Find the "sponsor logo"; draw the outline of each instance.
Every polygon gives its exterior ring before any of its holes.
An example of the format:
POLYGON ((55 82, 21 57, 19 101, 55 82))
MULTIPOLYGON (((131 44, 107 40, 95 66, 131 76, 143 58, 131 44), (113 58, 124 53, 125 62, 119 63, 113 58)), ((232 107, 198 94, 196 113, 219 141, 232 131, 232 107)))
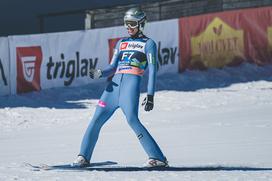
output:
POLYGON ((140 43, 139 41, 139 43, 131 42, 123 42, 122 44, 121 42, 120 48, 121 50, 132 49, 143 49, 144 47, 144 43, 140 43))
POLYGON ((21 57, 21 59, 23 67, 23 71, 24 79, 29 82, 32 82, 34 77, 35 70, 35 66, 36 56, 27 56, 25 57, 21 57))
MULTIPOLYGON (((58 58, 53 58, 53 56, 49 56, 49 60, 45 63, 46 67, 46 79, 50 81, 53 80, 64 80, 64 86, 68 86, 72 84, 75 78, 88 76, 89 68, 96 68, 98 60, 98 58, 80 58, 80 52, 75 52, 75 58, 66 59, 64 52, 63 54, 62 52, 58 58)), ((19 93, 33 91, 37 91, 41 89, 40 80, 41 67, 42 59, 42 50, 40 46, 35 47, 20 47, 16 48, 17 56, 17 92, 19 93)))
POLYGON ((121 43, 120 48, 122 50, 123 50, 127 49, 128 43, 129 42, 124 42, 126 43, 121 43))
POLYGON ((61 53, 59 57, 55 59, 51 56, 50 55, 49 60, 46 65, 47 69, 46 74, 46 76, 48 80, 61 79, 67 79, 65 80, 64 81, 64 86, 68 86, 72 84, 72 83, 76 77, 84 77, 88 76, 89 69, 93 68, 94 69, 96 68, 98 60, 98 58, 81 58, 80 56, 80 52, 76 52, 75 54, 75 58, 69 59, 67 61, 67 59, 64 54, 65 53, 61 53))
POLYGON ((0 75, 1 79, 0 80, 2 79, 4 83, 5 87, 6 86, 8 85, 7 80, 6 78, 4 69, 1 59, 0 60, 0 75))
POLYGON ((17 66, 17 93, 20 93, 32 91, 38 91, 41 89, 40 82, 40 71, 42 60, 42 50, 40 46, 35 46, 31 47, 18 47, 16 48, 17 66))
MULTIPOLYGON (((172 64, 176 64, 175 63, 178 57, 178 47, 163 47, 163 49, 160 40, 158 43, 158 55, 157 70, 161 69, 159 68, 165 66, 172 64)), ((152 58, 153 62, 155 58, 153 56, 152 58)))
POLYGON ((143 49, 144 46, 138 43, 129 43, 128 46, 128 48, 133 49, 143 49))
POLYGON ((202 33, 197 36, 191 38, 191 48, 192 52, 191 59, 191 66, 192 68, 200 66, 204 68, 211 67, 215 67, 219 68, 224 66, 229 65, 243 61, 244 55, 244 34, 243 30, 237 30, 233 28, 220 19, 221 18, 216 17, 206 28, 202 33))
POLYGON ((141 42, 124 42, 122 43, 121 43, 120 48, 121 52, 123 50, 133 50, 137 51, 144 52, 145 43, 141 42))
POLYGON ((221 35, 223 26, 221 23, 218 27, 213 27, 213 30, 216 35, 219 36, 221 35))

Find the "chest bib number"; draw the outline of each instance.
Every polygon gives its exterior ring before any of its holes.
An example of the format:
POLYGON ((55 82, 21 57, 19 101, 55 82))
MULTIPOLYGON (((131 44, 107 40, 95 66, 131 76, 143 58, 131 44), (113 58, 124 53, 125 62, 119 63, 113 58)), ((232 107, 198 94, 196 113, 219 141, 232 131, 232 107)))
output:
POLYGON ((135 52, 123 52, 121 60, 123 61, 127 61, 126 60, 128 61, 131 60, 131 59, 135 52))

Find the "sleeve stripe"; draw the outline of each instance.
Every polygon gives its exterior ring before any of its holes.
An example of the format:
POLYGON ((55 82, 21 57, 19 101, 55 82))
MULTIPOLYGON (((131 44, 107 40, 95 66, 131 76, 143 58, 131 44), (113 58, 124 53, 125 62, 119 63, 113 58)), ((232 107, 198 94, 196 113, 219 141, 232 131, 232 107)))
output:
POLYGON ((153 62, 152 58, 152 54, 150 52, 149 55, 149 63, 152 64, 153 62))

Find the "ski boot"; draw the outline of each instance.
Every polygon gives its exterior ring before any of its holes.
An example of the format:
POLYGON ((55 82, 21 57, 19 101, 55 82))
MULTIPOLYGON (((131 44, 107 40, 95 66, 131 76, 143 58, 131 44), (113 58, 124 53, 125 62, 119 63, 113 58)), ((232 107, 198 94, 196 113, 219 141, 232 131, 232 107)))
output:
POLYGON ((162 161, 155 159, 149 158, 151 159, 148 159, 146 163, 145 162, 144 167, 152 168, 153 167, 169 167, 168 162, 167 160, 163 161, 162 161))
POLYGON ((86 167, 90 165, 89 161, 86 160, 83 156, 79 155, 75 161, 71 164, 71 166, 76 167, 86 167))

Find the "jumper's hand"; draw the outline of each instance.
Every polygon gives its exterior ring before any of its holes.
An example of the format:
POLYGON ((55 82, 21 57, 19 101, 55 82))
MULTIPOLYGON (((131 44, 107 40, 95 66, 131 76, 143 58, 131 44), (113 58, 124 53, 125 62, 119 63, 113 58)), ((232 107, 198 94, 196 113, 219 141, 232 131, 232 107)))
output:
POLYGON ((89 71, 89 75, 91 79, 99 79, 102 75, 102 71, 99 69, 90 69, 89 71))
POLYGON ((151 111, 153 109, 154 105, 154 98, 153 97, 155 96, 151 95, 147 95, 147 97, 143 100, 142 105, 143 106, 145 106, 144 110, 147 111, 151 111))

